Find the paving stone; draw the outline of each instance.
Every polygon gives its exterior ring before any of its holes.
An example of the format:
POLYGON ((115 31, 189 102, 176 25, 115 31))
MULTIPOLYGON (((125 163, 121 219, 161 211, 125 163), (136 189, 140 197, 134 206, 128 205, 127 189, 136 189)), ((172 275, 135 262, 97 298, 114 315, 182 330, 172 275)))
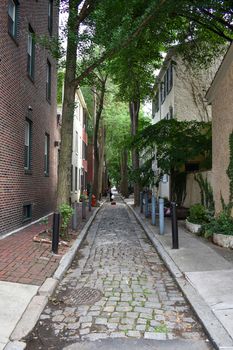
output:
POLYGON ((53 322, 62 322, 65 318, 65 316, 63 315, 56 315, 58 316, 54 316, 52 319, 53 322))
POLYGON ((161 340, 166 340, 167 338, 166 334, 162 333, 149 332, 145 332, 144 334, 144 338, 146 339, 161 340))
POLYGON ((86 287, 100 290, 103 294, 101 299, 91 305, 68 306, 62 303, 51 308, 47 307, 43 313, 45 322, 41 322, 38 327, 44 327, 45 332, 40 332, 47 335, 49 331, 49 323, 53 324, 51 328, 65 342, 74 340, 97 340, 109 337, 114 338, 121 337, 143 338, 161 340, 177 338, 189 339, 205 339, 200 326, 196 321, 192 312, 174 281, 143 231, 131 213, 126 210, 124 205, 118 203, 114 208, 108 204, 104 205, 90 229, 86 241, 75 258, 69 271, 54 293, 59 301, 64 295, 68 298, 75 289, 86 287))
POLYGON ((127 332, 127 336, 131 337, 140 338, 141 337, 141 333, 139 331, 135 330, 133 331, 129 331, 127 332))
POLYGON ((96 318, 95 323, 95 324, 106 325, 107 325, 108 321, 107 322, 107 318, 96 318))

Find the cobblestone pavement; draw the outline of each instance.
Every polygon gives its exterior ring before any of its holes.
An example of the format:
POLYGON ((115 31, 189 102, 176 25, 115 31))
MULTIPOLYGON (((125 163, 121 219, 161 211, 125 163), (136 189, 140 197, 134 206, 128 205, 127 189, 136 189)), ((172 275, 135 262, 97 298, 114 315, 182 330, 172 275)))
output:
MULTIPOLYGON (((161 260, 134 217, 127 209, 123 203, 119 201, 115 207, 106 203, 97 216, 81 249, 78 253, 70 269, 42 314, 38 323, 32 334, 27 338, 27 349, 61 349, 69 344, 81 341, 95 341, 100 339, 113 338, 147 339, 163 341, 184 339, 196 342, 203 341, 208 341, 200 325, 194 316, 189 306, 161 260)), ((205 349, 212 348, 206 345, 205 349)))

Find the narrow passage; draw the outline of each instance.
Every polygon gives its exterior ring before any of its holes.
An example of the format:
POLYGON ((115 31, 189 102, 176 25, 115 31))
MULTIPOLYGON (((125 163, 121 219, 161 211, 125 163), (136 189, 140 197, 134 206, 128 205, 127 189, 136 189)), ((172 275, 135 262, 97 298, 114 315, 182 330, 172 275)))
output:
POLYGON ((87 237, 67 274, 59 286, 54 296, 45 309, 36 327, 27 340, 27 349, 58 349, 81 349, 85 350, 104 349, 199 349, 211 349, 206 336, 188 304, 142 229, 131 212, 121 200, 117 197, 117 205, 113 206, 108 203, 104 204, 91 227, 87 237))

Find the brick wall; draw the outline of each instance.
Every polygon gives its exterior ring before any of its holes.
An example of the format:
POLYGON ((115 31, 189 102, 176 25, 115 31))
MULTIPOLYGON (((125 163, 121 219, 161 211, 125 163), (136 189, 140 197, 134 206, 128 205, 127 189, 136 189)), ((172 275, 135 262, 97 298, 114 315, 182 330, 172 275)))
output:
MULTIPOLYGON (((59 139, 56 115, 56 62, 48 51, 37 43, 35 49, 35 74, 34 83, 27 75, 27 38, 29 23, 37 36, 45 35, 49 36, 48 27, 48 0, 21 0, 19 7, 18 37, 15 42, 8 33, 8 0, 1 0, 0 5, 0 141, 0 236, 27 223, 23 221, 23 204, 32 204, 32 221, 52 211, 55 207, 57 179, 57 159, 58 151, 53 142, 59 139), (32 122, 32 174, 26 174, 24 168, 24 152, 25 120, 27 116, 32 122), (44 145, 45 133, 50 134, 50 157, 49 176, 44 176, 44 145), (51 88, 51 104, 46 100, 46 73, 47 59, 51 64, 52 71, 51 88), (28 110, 31 105, 32 111, 28 110)), ((54 5, 53 34, 57 35, 58 23, 58 12, 54 5)))

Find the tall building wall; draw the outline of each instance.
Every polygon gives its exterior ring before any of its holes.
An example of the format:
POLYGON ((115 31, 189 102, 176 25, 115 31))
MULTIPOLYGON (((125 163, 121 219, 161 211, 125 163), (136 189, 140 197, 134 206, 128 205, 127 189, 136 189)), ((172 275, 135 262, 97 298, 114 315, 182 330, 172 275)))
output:
POLYGON ((56 112, 56 62, 49 52, 37 42, 43 36, 51 37, 48 26, 48 12, 49 6, 53 8, 52 35, 57 35, 58 25, 58 12, 55 6, 55 1, 42 0, 38 1, 32 0, 22 0, 18 2, 3 0, 0 3, 0 235, 4 234, 20 227, 53 211, 55 206, 57 182, 57 172, 58 150, 54 143, 59 139, 56 112), (30 124, 31 134, 30 169, 25 169, 25 135, 26 121, 30 124), (29 52, 34 56, 34 74, 30 77, 28 65, 28 39, 29 31, 34 32, 32 37, 35 41, 34 52, 29 52), (9 34, 9 6, 13 6, 17 5, 16 19, 17 29, 15 35, 9 34), (45 172, 45 136, 49 137, 47 164, 47 172, 45 172), (48 74, 50 75, 49 82, 50 86, 48 86, 48 74))

